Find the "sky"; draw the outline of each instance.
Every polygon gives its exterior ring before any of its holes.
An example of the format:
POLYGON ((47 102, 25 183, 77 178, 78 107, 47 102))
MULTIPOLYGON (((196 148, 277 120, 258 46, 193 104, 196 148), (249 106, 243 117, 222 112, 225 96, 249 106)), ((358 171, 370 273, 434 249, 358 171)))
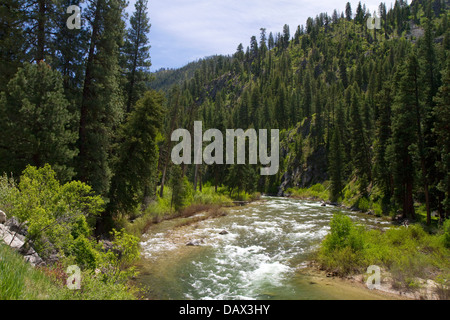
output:
MULTIPOLYGON (((161 68, 179 68, 190 62, 209 56, 217 54, 229 55, 234 53, 241 42, 245 48, 249 45, 251 36, 255 35, 259 41, 260 28, 265 28, 268 36, 270 31, 274 33, 282 32, 284 24, 289 24, 291 36, 293 36, 298 25, 305 25, 308 17, 314 17, 322 12, 327 12, 330 16, 335 8, 339 13, 345 10, 346 0, 318 0, 314 1, 294 0, 149 0, 148 10, 151 26, 149 37, 151 47, 150 52, 152 64, 151 71, 155 71, 161 68)), ((371 13, 375 11, 382 0, 363 0, 362 2, 371 13)), ((353 14, 355 14, 359 0, 351 0, 353 14)), ((134 9, 135 0, 131 0, 127 11, 131 14, 134 9)), ((391 1, 385 0, 386 8, 391 8, 391 1)))

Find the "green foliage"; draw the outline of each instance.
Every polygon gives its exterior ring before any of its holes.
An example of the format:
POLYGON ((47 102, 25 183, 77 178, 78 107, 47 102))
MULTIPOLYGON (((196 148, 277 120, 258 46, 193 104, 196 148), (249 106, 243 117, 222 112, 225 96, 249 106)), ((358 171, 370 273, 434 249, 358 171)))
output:
POLYGON ((354 224, 349 217, 339 214, 335 214, 330 223, 331 230, 322 243, 317 256, 317 260, 325 269, 334 271, 341 275, 345 275, 353 273, 364 273, 366 268, 371 265, 377 265, 391 274, 394 280, 394 285, 404 288, 412 289, 417 286, 417 278, 438 279, 445 276, 450 270, 450 250, 445 245, 440 234, 430 235, 418 224, 407 227, 392 227, 383 232, 379 230, 368 230, 354 224))
POLYGON ((50 163, 61 179, 67 181, 73 177, 74 171, 71 165, 76 152, 73 147, 77 137, 76 132, 66 129, 72 124, 74 117, 68 110, 69 104, 64 95, 63 84, 61 74, 45 63, 41 62, 37 64, 26 64, 18 70, 15 76, 11 79, 5 92, 0 93, 0 124, 4 133, 0 138, 0 172, 12 173, 18 176, 25 168, 29 164, 36 166, 42 166, 46 163, 50 163))
POLYGON ((89 28, 90 33, 87 47, 89 48, 85 63, 83 89, 78 97, 80 114, 78 128, 79 135, 77 143, 79 150, 76 160, 77 174, 76 178, 89 184, 98 195, 107 196, 109 189, 112 175, 111 164, 113 138, 116 137, 116 131, 123 119, 124 110, 123 109, 124 103, 120 88, 119 48, 122 46, 125 24, 122 17, 125 6, 125 1, 119 0, 89 2, 84 12, 86 19, 90 23, 89 28))
POLYGON ((64 268, 60 265, 49 267, 34 268, 24 260, 22 256, 4 244, 0 243, 0 257, 2 258, 0 262, 0 299, 3 300, 134 300, 137 296, 137 292, 135 288, 131 288, 122 282, 105 281, 101 275, 91 270, 84 270, 81 274, 81 290, 69 290, 66 286, 67 275, 64 268))
POLYGON ((443 227, 443 232, 444 232, 443 236, 443 240, 445 247, 450 249, 450 219, 448 219, 444 222, 443 227))
POLYGON ((22 256, 13 250, 2 242, 0 242, 0 300, 30 300, 53 299, 63 299, 64 289, 60 287, 49 278, 44 275, 40 270, 34 268, 24 260, 22 256))
POLYGON ((13 178, 8 177, 5 173, 0 178, 0 210, 4 211, 8 213, 13 207, 15 198, 16 198, 19 191, 17 188, 16 183, 13 178))
POLYGON ((96 250, 93 242, 88 239, 82 234, 73 240, 70 246, 70 254, 74 259, 74 263, 83 269, 89 269, 94 270, 98 267, 100 258, 100 252, 96 250))
POLYGON ((361 234, 361 230, 355 226, 351 219, 347 216, 341 213, 339 214, 334 214, 332 219, 330 223, 330 232, 323 242, 322 245, 324 252, 330 252, 348 247, 354 252, 362 250, 363 246, 363 240, 361 234))
POLYGON ((125 86, 126 106, 128 114, 132 109, 136 102, 143 94, 147 86, 147 83, 150 79, 149 68, 151 65, 149 51, 150 47, 148 43, 149 41, 147 36, 150 31, 150 26, 149 19, 147 15, 147 10, 148 0, 138 0, 135 4, 135 10, 130 18, 130 27, 127 32, 125 39, 124 50, 124 69, 126 72, 127 81, 125 86))
POLYGON ((121 141, 118 148, 118 156, 114 166, 115 175, 112 179, 110 194, 111 201, 109 211, 115 214, 118 212, 124 213, 131 212, 136 209, 139 204, 143 202, 145 197, 149 197, 151 191, 155 190, 157 169, 158 151, 156 141, 161 125, 163 113, 163 109, 162 105, 163 99, 162 95, 154 91, 147 91, 143 97, 137 102, 132 113, 130 113, 121 133, 121 141))
POLYGON ((61 185, 56 178, 56 174, 48 164, 41 168, 28 166, 21 177, 17 188, 9 202, 10 209, 9 214, 17 217, 22 224, 26 224, 28 228, 28 239, 32 241, 33 245, 40 255, 45 256, 55 249, 65 251, 78 236, 90 236, 91 231, 86 220, 95 218, 103 209, 104 202, 99 196, 95 196, 90 187, 82 183, 74 181, 61 185))
POLYGON ((290 188, 286 190, 286 193, 290 194, 290 196, 300 198, 306 199, 308 198, 315 199, 319 199, 324 201, 328 200, 329 196, 329 191, 327 187, 325 186, 329 183, 327 182, 326 182, 322 184, 320 183, 316 184, 308 188, 290 188))

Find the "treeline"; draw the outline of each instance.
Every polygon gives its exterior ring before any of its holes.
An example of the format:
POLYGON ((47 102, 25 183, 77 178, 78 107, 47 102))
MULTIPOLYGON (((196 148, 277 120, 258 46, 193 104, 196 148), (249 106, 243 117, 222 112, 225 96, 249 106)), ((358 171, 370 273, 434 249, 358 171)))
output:
POLYGON ((97 231, 102 233, 108 229, 105 225, 112 213, 126 210, 149 199, 155 192, 158 152, 157 141, 164 111, 162 95, 149 89, 148 84, 150 78, 149 31, 148 0, 137 0, 131 17, 125 16, 126 0, 91 0, 81 4, 81 29, 68 27, 75 17, 72 12, 65 13, 69 5, 79 5, 70 0, 5 0, 0 3, 0 68, 1 72, 0 89, 0 124, 3 130, 0 140, 0 171, 17 178, 28 165, 39 167, 50 164, 61 182, 79 180, 91 186, 94 193, 106 199, 106 209, 97 223, 97 231))
MULTIPOLYGON (((282 33, 268 33, 261 27, 259 37, 252 36, 246 49, 241 43, 233 56, 199 61, 192 77, 168 90, 168 111, 164 127, 166 139, 161 148, 160 159, 168 159, 171 148, 170 135, 174 128, 182 127, 192 129, 194 120, 202 120, 204 128, 243 128, 268 129, 279 128, 283 139, 280 164, 281 168, 277 176, 260 177, 255 167, 250 165, 192 165, 183 167, 183 171, 195 185, 209 180, 214 186, 225 184, 229 189, 275 193, 288 169, 308 166, 308 155, 322 149, 327 160, 323 170, 331 183, 331 199, 337 202, 342 196, 342 191, 349 182, 356 182, 361 197, 370 197, 377 193, 385 213, 400 211, 406 217, 415 218, 414 201, 426 204, 427 222, 431 222, 431 212, 437 211, 442 220, 450 215, 449 136, 449 101, 448 92, 450 35, 448 26, 448 5, 446 1, 414 1, 411 5, 398 0, 390 10, 381 2, 377 15, 380 19, 381 29, 368 29, 367 20, 374 16, 360 2, 354 12, 348 2, 343 12, 334 11, 330 17, 326 12, 309 19, 292 34, 286 24, 282 33)), ((168 161, 160 161, 163 185, 168 161)))
MULTIPOLYGON (((97 222, 97 233, 110 229, 111 216, 146 207, 156 196, 163 197, 165 185, 180 186, 188 179, 196 192, 206 183, 217 188, 224 185, 232 196, 242 191, 276 193, 288 170, 308 166, 315 151, 326 159, 322 172, 331 182, 331 198, 338 201, 347 182, 356 182, 362 198, 380 194, 384 212, 401 209, 405 216, 415 217, 414 201, 426 203, 429 220, 432 211, 438 211, 442 219, 450 212, 449 144, 449 101, 448 94, 450 34, 448 28, 448 2, 439 0, 406 2, 398 1, 389 9, 381 2, 378 12, 382 29, 368 29, 366 21, 373 15, 360 3, 354 12, 348 2, 342 12, 322 13, 298 26, 292 35, 287 24, 280 33, 267 32, 263 27, 246 48, 240 43, 234 55, 205 58, 182 69, 150 74, 149 37, 150 26, 146 0, 138 0, 126 29, 125 0, 90 0, 83 6, 81 29, 69 29, 67 25, 69 0, 6 0, 1 3, 0 71, 0 124, 4 132, 0 137, 0 171, 18 177, 28 164, 39 167, 49 163, 62 183, 77 179, 86 183, 106 201, 106 209, 97 222), (282 142, 280 169, 277 175, 261 177, 256 165, 172 165, 170 158, 172 148, 171 133, 178 128, 193 130, 194 121, 202 121, 204 130, 234 128, 279 129, 282 142), (165 89, 165 96, 155 91, 151 89, 165 89)), ((292 181, 282 187, 295 187, 296 182, 292 181)))

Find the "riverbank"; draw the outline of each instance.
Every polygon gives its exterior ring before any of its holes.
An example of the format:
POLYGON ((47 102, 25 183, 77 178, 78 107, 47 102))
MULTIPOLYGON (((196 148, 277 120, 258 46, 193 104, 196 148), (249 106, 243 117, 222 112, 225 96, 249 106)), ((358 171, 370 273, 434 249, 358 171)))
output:
MULTIPOLYGON (((343 214, 335 214, 330 223, 330 231, 322 242, 315 255, 313 265, 321 271, 326 271, 328 276, 337 277, 354 281, 364 283, 371 274, 366 274, 368 266, 377 266, 381 271, 381 286, 379 290, 414 299, 450 299, 449 277, 450 273, 450 252, 445 242, 446 233, 429 234, 418 224, 403 226, 392 227, 385 230, 375 229, 370 230, 353 222, 349 217, 343 214)), ((449 221, 445 224, 450 225, 449 221)))
POLYGON ((389 289, 389 285, 383 281, 380 288, 378 289, 371 290, 367 288, 363 275, 347 277, 338 277, 330 276, 328 272, 322 270, 312 262, 308 262, 306 267, 301 268, 297 271, 300 276, 305 278, 313 284, 320 284, 327 287, 336 295, 336 299, 339 299, 339 295, 343 290, 350 292, 354 295, 354 300, 408 300, 417 299, 413 296, 402 292, 389 289))

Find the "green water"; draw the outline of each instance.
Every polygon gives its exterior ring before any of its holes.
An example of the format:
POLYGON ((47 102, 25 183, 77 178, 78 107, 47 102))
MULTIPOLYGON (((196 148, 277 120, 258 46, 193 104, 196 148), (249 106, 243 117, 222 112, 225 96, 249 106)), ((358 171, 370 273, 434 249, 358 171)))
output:
MULTIPOLYGON (((356 288, 337 281, 308 276, 299 272, 304 266, 310 255, 329 231, 329 222, 336 208, 331 206, 321 207, 322 203, 284 198, 275 198, 267 197, 263 202, 230 209, 227 216, 198 222, 184 228, 174 228, 178 221, 166 221, 155 226, 144 236, 141 245, 143 258, 139 268, 141 273, 137 281, 148 288, 147 298, 156 299, 225 299, 229 300, 256 299, 275 299, 279 300, 300 299, 377 299, 382 297, 364 288, 356 288), (186 246, 186 242, 193 239, 202 240, 201 246, 186 246), (224 230, 229 233, 224 235, 219 233, 224 230)), ((388 227, 388 222, 365 214, 347 211, 347 214, 354 220, 369 226, 388 227)))

